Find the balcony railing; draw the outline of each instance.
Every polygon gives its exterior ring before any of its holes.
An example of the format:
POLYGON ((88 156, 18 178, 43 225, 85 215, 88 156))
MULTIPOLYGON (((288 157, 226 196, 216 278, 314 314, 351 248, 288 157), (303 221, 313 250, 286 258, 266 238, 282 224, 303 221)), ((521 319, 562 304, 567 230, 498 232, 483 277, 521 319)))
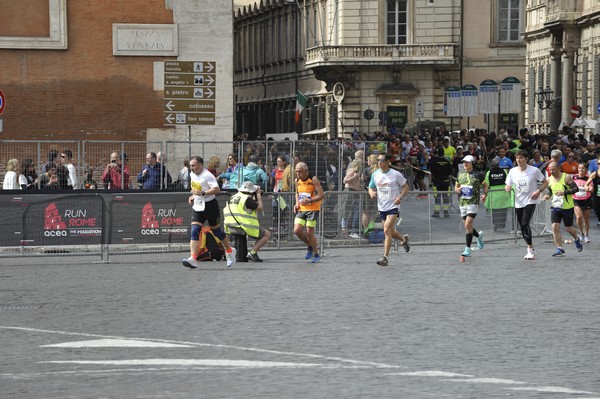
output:
POLYGON ((431 64, 454 64, 458 62, 455 56, 455 44, 449 43, 439 44, 407 45, 354 45, 332 46, 320 46, 307 49, 306 56, 306 67, 310 68, 322 66, 347 65, 361 66, 380 65, 412 64, 416 65, 431 64))

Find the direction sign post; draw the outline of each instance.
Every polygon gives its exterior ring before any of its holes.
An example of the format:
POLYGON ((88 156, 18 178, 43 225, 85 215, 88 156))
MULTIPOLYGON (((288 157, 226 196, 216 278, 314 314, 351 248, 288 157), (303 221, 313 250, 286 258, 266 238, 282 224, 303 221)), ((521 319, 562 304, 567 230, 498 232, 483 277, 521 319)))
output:
POLYGON ((168 126, 187 125, 215 125, 216 116, 216 63, 211 61, 165 61, 164 76, 164 125, 168 126))

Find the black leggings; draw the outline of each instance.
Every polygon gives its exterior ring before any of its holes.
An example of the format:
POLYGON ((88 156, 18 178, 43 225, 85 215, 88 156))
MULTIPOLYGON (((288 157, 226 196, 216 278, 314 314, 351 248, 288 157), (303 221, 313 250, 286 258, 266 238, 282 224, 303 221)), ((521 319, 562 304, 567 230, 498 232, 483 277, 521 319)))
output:
POLYGON ((530 225, 530 223, 536 208, 536 204, 530 204, 522 208, 517 208, 515 209, 517 221, 521 229, 522 234, 525 241, 528 245, 532 245, 532 231, 530 225))

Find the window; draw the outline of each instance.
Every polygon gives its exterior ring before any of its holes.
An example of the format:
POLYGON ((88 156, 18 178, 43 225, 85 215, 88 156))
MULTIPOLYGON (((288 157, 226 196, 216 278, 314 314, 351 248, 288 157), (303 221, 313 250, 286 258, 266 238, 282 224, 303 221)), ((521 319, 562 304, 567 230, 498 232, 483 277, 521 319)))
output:
POLYGON ((521 0, 498 0, 498 42, 519 42, 521 34, 521 0))
POLYGON ((387 44, 407 44, 407 16, 407 0, 394 0, 392 1, 387 1, 387 19, 386 30, 387 44))

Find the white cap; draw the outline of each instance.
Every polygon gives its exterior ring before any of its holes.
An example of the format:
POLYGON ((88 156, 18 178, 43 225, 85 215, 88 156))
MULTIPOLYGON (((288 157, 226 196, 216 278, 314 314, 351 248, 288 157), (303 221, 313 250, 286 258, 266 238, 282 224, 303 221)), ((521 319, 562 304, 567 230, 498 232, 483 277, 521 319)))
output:
POLYGON ((458 149, 463 149, 463 146, 459 145, 455 148, 458 149))
POLYGON ((249 181, 245 181, 238 189, 239 192, 249 193, 253 193, 256 192, 259 187, 255 185, 251 182, 249 181))
POLYGON ((467 162, 471 163, 475 162, 475 158, 471 155, 469 155, 465 156, 462 160, 462 162, 467 162))
POLYGON ((420 140, 419 139, 418 144, 419 144, 423 146, 425 146, 425 145, 424 141, 420 140))

